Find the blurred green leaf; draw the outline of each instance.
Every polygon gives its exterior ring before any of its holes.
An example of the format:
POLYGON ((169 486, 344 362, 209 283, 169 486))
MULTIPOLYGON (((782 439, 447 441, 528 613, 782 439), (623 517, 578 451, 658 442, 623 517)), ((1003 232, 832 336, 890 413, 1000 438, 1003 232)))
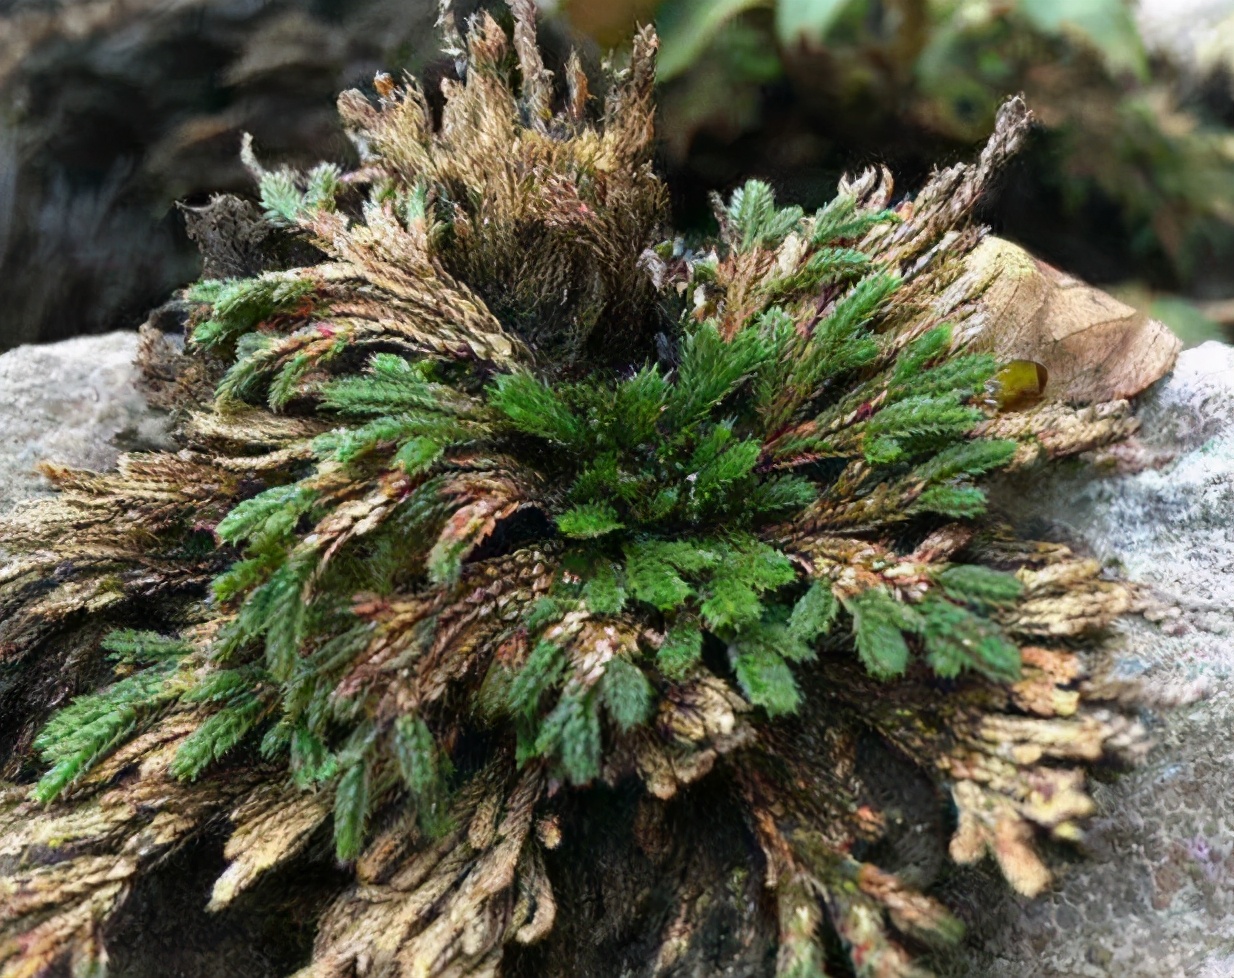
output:
POLYGON ((1182 296, 1168 295, 1160 295, 1149 306, 1149 313, 1167 325, 1184 342, 1184 348, 1194 347, 1211 340, 1221 341, 1225 338, 1220 324, 1210 317, 1194 303, 1182 296))
POLYGON ((786 46, 796 45, 802 39, 817 43, 821 42, 844 9, 852 4, 853 0, 779 0, 776 9, 776 28, 779 41, 786 46))
POLYGON ((1130 72, 1142 79, 1147 77, 1146 53, 1135 23, 1131 7, 1125 0, 1021 0, 1019 11, 1034 27, 1044 33, 1077 35, 1100 52, 1112 70, 1130 72))
POLYGON ((657 73, 659 81, 666 81, 688 69, 698 60, 725 25, 735 17, 751 9, 771 7, 773 0, 667 0, 660 9, 656 23, 661 42, 657 73))

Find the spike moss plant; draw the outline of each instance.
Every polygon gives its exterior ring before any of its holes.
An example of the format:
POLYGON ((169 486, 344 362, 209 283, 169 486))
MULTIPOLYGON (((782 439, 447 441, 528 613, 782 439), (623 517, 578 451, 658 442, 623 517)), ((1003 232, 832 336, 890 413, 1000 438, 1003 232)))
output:
MULTIPOLYGON (((513 40, 486 14, 446 39, 460 66, 437 120, 420 88, 378 76, 375 100, 348 91, 339 106, 361 156, 360 169, 266 170, 246 143, 266 220, 316 255, 315 263, 193 285, 185 353, 148 334, 145 361, 177 415, 178 453, 128 455, 113 475, 47 469, 62 492, 9 518, 2 539, 14 558, 0 579, 6 793, 0 811, 0 975, 22 976, 105 961, 100 928, 154 861, 225 815, 233 831, 210 907, 224 907, 272 867, 308 857, 319 825, 354 877, 323 914, 303 975, 492 975, 536 959, 541 973, 582 973, 567 946, 532 960, 532 945, 554 946, 554 918, 582 912, 552 895, 570 868, 549 855, 570 840, 578 801, 637 784, 637 833, 710 781, 739 811, 759 898, 742 911, 773 923, 741 932, 769 975, 821 976, 830 940, 862 975, 917 974, 909 948, 958 933, 950 914, 877 853, 894 828, 880 811, 861 744, 873 742, 951 798, 951 857, 967 863, 992 853, 1015 888, 1033 895, 1050 879, 1033 837, 1074 838, 1089 810, 1082 764, 1139 743, 1138 726, 1101 699, 1099 675, 1082 687, 1084 642, 1128 606, 1125 590, 1061 547, 1017 540, 987 515, 982 477, 1097 447, 1129 431, 1126 405, 1009 407, 1003 365, 983 351, 982 285, 964 261, 983 233, 966 219, 991 172, 1023 140, 1028 114, 1013 100, 979 163, 939 172, 913 203, 893 208, 886 172, 868 171, 815 214, 777 204, 768 185, 753 180, 715 204, 716 236, 688 245, 667 235, 666 191, 651 167, 655 35, 644 31, 598 105, 575 57, 556 79, 540 61, 529 0, 513 4, 513 40)), ((621 909, 687 955, 703 954, 709 907, 682 884, 672 921, 621 909)), ((706 844, 671 836, 659 852, 706 844)), ((637 973, 670 974, 649 957, 637 973)))

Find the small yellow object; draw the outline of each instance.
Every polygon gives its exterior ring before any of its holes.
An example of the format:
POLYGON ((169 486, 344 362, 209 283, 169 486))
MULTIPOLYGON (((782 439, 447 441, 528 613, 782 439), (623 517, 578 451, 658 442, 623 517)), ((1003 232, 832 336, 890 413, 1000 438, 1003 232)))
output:
POLYGON ((1031 360, 1012 360, 1003 366, 994 377, 994 392, 1001 410, 1015 410, 1031 405, 1042 397, 1048 381, 1048 372, 1042 364, 1031 360))

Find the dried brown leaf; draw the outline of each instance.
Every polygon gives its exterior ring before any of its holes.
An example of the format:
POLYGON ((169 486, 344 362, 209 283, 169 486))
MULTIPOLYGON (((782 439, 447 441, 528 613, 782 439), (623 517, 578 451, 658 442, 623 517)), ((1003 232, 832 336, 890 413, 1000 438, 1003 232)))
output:
POLYGON ((1172 369, 1182 343, 1164 324, 1030 255, 1018 246, 996 238, 988 238, 970 255, 970 267, 981 276, 990 276, 983 300, 988 316, 987 328, 976 345, 989 347, 1000 361, 1029 360, 1041 363, 1049 373, 1045 396, 1070 403, 1097 403, 1135 396, 1172 369))

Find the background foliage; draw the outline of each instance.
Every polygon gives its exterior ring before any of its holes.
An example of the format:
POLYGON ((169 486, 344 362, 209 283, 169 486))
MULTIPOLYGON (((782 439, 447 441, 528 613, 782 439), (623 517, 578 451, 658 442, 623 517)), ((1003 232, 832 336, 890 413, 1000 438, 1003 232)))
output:
MULTIPOLYGON (((1068 270, 1104 284, 1139 283, 1125 293, 1195 338, 1212 332, 1193 304, 1216 320, 1229 320, 1230 268, 1232 202, 1229 65, 1231 22, 1212 32, 1186 57, 1148 48, 1123 0, 557 0, 548 46, 561 55, 568 32, 593 40, 587 61, 628 42, 634 22, 655 19, 664 37, 661 103, 662 156, 672 168, 678 223, 705 224, 707 191, 728 192, 753 173, 810 207, 823 203, 841 172, 886 161, 906 188, 919 185, 931 166, 968 157, 989 133, 1003 97, 1023 90, 1045 128, 1007 178, 1016 187, 983 216, 1001 232, 1068 270)), ((453 67, 431 47, 432 0, 217 2, 103 4, 72 1, 0 4, 0 275, 6 283, 0 346, 136 325, 151 304, 194 277, 196 257, 174 205, 245 187, 235 150, 246 129, 278 160, 302 165, 349 152, 331 111, 333 96, 381 69, 425 74, 430 92, 453 67)))
MULTIPOLYGON (((725 186, 742 173, 757 172, 809 204, 821 198, 840 171, 882 160, 911 185, 939 161, 965 155, 989 133, 1001 97, 1021 90, 1044 126, 1007 179, 1008 188, 985 216, 1001 233, 1076 274, 1105 285, 1137 282, 1119 293, 1164 319, 1191 340, 1212 335, 1229 310, 1207 303, 1230 294, 1226 269, 1234 249, 1234 140, 1229 129, 1232 101, 1220 31, 1187 58, 1148 45, 1129 0, 722 0, 640 0, 612 3, 567 0, 562 8, 573 21, 605 44, 617 41, 629 19, 655 17, 664 37, 662 116, 666 156, 681 173, 681 188, 725 186)), ((685 189, 679 208, 699 208, 702 195, 685 189)))

